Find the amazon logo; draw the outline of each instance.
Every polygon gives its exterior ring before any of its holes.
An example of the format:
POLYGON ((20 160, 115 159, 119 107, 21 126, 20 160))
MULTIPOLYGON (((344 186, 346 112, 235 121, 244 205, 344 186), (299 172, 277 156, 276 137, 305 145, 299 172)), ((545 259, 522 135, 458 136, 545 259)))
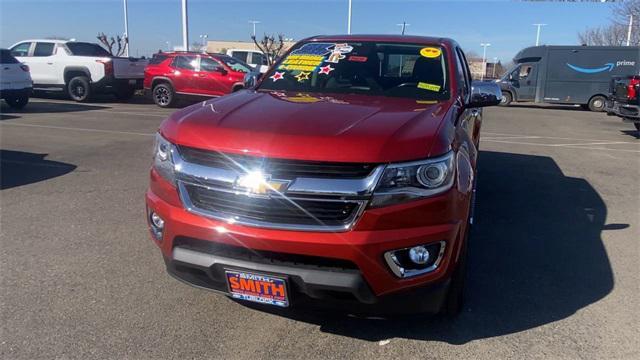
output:
POLYGON ((613 70, 617 66, 634 66, 636 61, 630 61, 624 60, 622 61, 618 61, 616 64, 612 63, 605 63, 604 66, 592 68, 588 68, 582 67, 567 63, 566 65, 570 68, 578 72, 589 74, 592 74, 604 72, 609 72, 613 70))

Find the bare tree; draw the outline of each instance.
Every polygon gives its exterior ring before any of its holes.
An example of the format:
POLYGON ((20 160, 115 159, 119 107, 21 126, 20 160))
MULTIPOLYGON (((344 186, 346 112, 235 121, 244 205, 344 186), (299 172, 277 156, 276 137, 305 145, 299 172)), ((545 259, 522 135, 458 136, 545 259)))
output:
POLYGON ((268 65, 270 66, 282 55, 284 47, 284 35, 279 33, 276 40, 274 35, 265 35, 259 42, 253 34, 251 37, 257 47, 260 51, 266 55, 268 65))
POLYGON ((630 45, 640 45, 640 15, 640 0, 628 0, 614 4, 612 23, 607 26, 589 28, 578 34, 578 38, 581 44, 589 45, 604 46, 608 45, 615 46, 625 45, 628 32, 629 17, 633 15, 634 22, 631 34, 630 45))
POLYGON ((109 39, 104 33, 98 33, 97 38, 106 48, 109 53, 114 56, 120 56, 124 55, 126 46, 128 43, 128 38, 117 35, 115 39, 112 35, 109 39))
POLYGON ((201 43, 196 41, 197 42, 192 42, 192 43, 189 48, 190 51, 199 52, 201 52, 205 50, 205 48, 201 43))

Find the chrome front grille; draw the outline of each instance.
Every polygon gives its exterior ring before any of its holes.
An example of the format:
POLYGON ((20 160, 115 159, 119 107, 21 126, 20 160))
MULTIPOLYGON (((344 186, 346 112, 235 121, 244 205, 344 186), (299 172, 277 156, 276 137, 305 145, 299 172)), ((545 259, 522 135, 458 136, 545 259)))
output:
POLYGON ((274 159, 225 154, 217 152, 176 146, 171 150, 175 166, 177 184, 184 207, 191 212, 231 223, 267 228, 315 231, 345 231, 351 228, 363 211, 383 170, 383 165, 339 163, 328 163, 309 161, 274 159), (257 170, 264 175, 268 184, 279 184, 277 189, 270 185, 267 189, 257 191, 240 187, 240 177, 257 170))
POLYGON ((263 198, 249 196, 242 193, 232 193, 194 185, 185 185, 186 191, 194 207, 212 212, 263 223, 280 224, 343 226, 349 223, 356 214, 360 204, 359 202, 337 200, 333 201, 310 199, 300 199, 292 200, 279 196, 275 197, 263 198))
POLYGON ((269 173, 275 178, 284 179, 291 179, 299 177, 328 178, 344 179, 347 178, 363 178, 368 176, 374 169, 377 165, 371 164, 351 163, 308 161, 268 158, 264 158, 235 154, 225 154, 218 152, 204 150, 182 146, 178 146, 178 150, 181 156, 185 161, 196 164, 211 167, 239 171, 247 169, 261 168, 269 169, 269 173))

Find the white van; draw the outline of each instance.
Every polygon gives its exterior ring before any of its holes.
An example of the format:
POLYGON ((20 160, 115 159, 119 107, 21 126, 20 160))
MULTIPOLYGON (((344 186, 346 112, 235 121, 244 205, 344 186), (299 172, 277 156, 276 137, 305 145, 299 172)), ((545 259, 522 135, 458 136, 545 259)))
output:
POLYGON ((258 70, 262 73, 265 73, 268 69, 268 64, 267 57, 262 52, 258 50, 236 49, 230 49, 225 53, 230 56, 240 60, 248 64, 258 70))

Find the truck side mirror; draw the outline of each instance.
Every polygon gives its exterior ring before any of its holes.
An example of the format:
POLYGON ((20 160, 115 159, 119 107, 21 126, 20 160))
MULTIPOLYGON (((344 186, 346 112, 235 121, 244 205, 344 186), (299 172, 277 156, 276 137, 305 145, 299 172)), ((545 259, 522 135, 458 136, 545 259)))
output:
POLYGON ((243 85, 245 89, 252 89, 256 87, 258 82, 262 76, 262 75, 264 75, 259 72, 250 72, 245 74, 244 79, 243 85))
POLYGON ((473 108, 478 107, 482 107, 498 105, 501 101, 502 95, 500 87, 497 83, 493 82, 489 82, 473 81, 472 86, 471 99, 467 106, 473 108))

